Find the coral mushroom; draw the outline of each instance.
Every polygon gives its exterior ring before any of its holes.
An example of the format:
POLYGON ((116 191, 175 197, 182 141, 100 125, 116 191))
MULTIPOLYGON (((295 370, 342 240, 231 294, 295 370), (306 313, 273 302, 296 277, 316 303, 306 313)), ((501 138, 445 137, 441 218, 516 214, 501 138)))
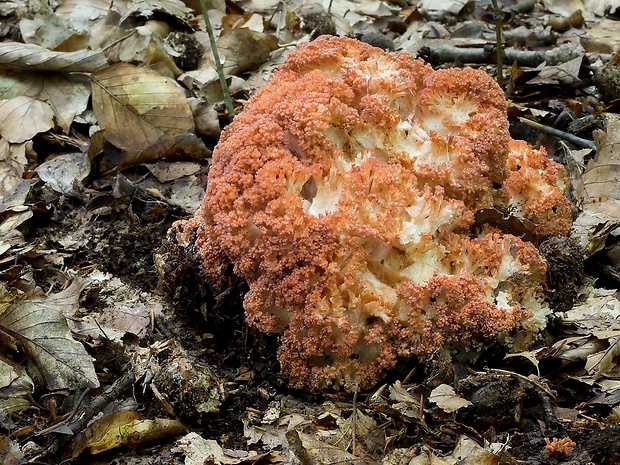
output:
POLYGON ((475 350, 492 339, 506 342, 518 330, 534 332, 545 326, 549 308, 543 298, 547 265, 534 245, 491 225, 475 225, 476 212, 493 207, 503 212, 517 211, 534 224, 534 235, 566 234, 571 223, 570 206, 563 192, 565 181, 562 167, 524 143, 510 140, 502 90, 483 72, 470 69, 435 70, 406 53, 391 54, 352 39, 323 36, 313 42, 298 46, 227 128, 215 150, 205 200, 193 218, 176 224, 176 235, 194 241, 211 286, 218 289, 222 264, 234 263, 234 273, 247 281, 249 289, 244 301, 247 323, 262 331, 280 334, 279 362, 293 386, 367 388, 379 381, 384 372, 406 357, 426 358, 443 350, 475 350))

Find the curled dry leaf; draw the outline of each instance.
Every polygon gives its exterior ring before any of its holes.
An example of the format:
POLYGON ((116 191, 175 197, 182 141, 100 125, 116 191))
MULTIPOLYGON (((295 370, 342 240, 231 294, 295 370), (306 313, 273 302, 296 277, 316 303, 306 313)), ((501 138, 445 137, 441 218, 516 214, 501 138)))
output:
POLYGON ((93 87, 93 109, 101 127, 105 130, 105 138, 117 147, 133 153, 140 152, 164 139, 184 134, 192 130, 194 123, 192 113, 183 91, 171 80, 153 71, 124 63, 118 63, 92 75, 93 87))
POLYGON ((178 420, 158 418, 151 420, 144 420, 139 412, 127 410, 119 410, 93 422, 83 433, 80 438, 79 444, 74 451, 74 455, 83 454, 96 455, 122 446, 127 447, 135 447, 147 442, 162 440, 171 436, 179 435, 187 430, 178 420))
POLYGON ((39 100, 25 96, 20 96, 0 103, 0 135, 12 143, 21 143, 31 139, 37 134, 51 129, 54 125, 53 112, 49 105, 39 100))
POLYGON ((51 51, 38 45, 9 42, 5 43, 0 43, 0 64, 5 68, 11 68, 26 69, 30 71, 87 72, 94 72, 107 66, 107 61, 105 55, 100 51, 81 50, 73 52, 61 52, 51 51))
POLYGON ((154 13, 163 13, 171 16, 179 20, 185 20, 191 11, 181 0, 138 0, 130 3, 129 7, 119 21, 121 23, 131 16, 152 17, 154 13))

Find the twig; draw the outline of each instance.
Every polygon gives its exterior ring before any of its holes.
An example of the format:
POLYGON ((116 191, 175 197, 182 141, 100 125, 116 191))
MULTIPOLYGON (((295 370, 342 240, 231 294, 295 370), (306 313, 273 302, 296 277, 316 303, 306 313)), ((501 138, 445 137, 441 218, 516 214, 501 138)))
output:
POLYGON ((519 117, 519 121, 522 123, 546 133, 547 133, 568 141, 578 146, 591 149, 596 151, 596 146, 594 142, 554 128, 546 126, 523 117, 519 117))
POLYGON ((211 48, 223 95, 229 116, 229 121, 232 121, 235 115, 233 105, 222 64, 220 58, 211 23, 208 14, 204 0, 200 0, 201 11, 204 18, 211 48))
POLYGON ((497 68, 497 81, 499 86, 503 89, 503 52, 502 29, 502 14, 499 8, 498 4, 496 0, 491 0, 494 8, 495 29, 496 35, 496 46, 497 68))
POLYGON ((358 386, 356 385, 353 395, 353 399, 352 404, 353 409, 351 427, 351 450, 353 455, 357 455, 357 450, 356 452, 357 446, 356 430, 357 414, 357 404, 358 386))
MULTIPOLYGON (((75 418, 75 421, 70 421, 66 423, 66 427, 75 435, 83 431, 87 427, 88 423, 112 401, 120 397, 120 395, 134 383, 135 377, 133 371, 128 370, 124 375, 113 383, 104 393, 97 397, 90 403, 84 406, 78 413, 72 411, 71 419, 75 418)), ((69 441, 75 437, 70 435, 62 435, 48 450, 46 455, 57 455, 69 441)), ((67 463, 72 461, 72 459, 67 459, 61 463, 67 463)))

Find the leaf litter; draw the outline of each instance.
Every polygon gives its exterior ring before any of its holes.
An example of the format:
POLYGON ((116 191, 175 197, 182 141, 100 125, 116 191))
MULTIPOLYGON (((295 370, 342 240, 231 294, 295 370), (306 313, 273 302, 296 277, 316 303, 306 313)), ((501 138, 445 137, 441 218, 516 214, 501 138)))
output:
MULTIPOLYGON (((379 389, 351 398, 340 393, 311 394, 290 391, 279 377, 273 351, 275 340, 247 331, 240 312, 221 313, 222 305, 238 309, 239 296, 221 296, 214 306, 203 307, 199 282, 179 283, 177 297, 193 304, 174 310, 157 289, 157 270, 170 265, 153 259, 172 221, 195 212, 203 197, 210 152, 226 122, 226 111, 198 1, 76 1, 67 0, 55 7, 25 0, 1 4, 0 83, 0 272, 2 276, 0 327, 0 457, 4 463, 94 461, 103 451, 129 463, 279 463, 488 464, 511 463, 618 463, 620 452, 613 438, 620 423, 619 353, 620 211, 618 204, 618 124, 619 70, 618 1, 498 1, 503 19, 511 132, 545 148, 569 168, 577 216, 572 236, 584 250, 586 278, 580 285, 577 305, 558 313, 544 343, 535 350, 513 354, 490 354, 473 367, 445 359, 393 373, 379 389), (557 130, 554 134, 532 131, 518 116, 557 130), (597 151, 574 146, 568 134, 596 143, 597 151), (194 286, 194 297, 183 297, 183 289, 194 286)), ((234 3, 214 0, 207 5, 236 110, 260 87, 292 46, 326 32, 363 37, 389 49, 407 50, 439 67, 471 64, 494 74, 495 31, 491 1, 400 2, 336 0, 313 5, 255 0, 234 3)))

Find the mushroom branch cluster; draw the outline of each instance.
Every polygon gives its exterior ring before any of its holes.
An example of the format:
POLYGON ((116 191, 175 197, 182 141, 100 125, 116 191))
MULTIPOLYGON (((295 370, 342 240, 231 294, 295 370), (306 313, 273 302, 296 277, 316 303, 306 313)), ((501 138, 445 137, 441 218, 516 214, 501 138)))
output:
POLYGON ((176 235, 193 240, 211 287, 225 286, 220 271, 232 262, 235 274, 245 280, 250 288, 243 300, 247 323, 261 331, 280 334, 279 360, 284 373, 294 387, 363 389, 370 387, 401 360, 414 357, 423 360, 442 351, 475 351, 492 341, 510 344, 517 333, 533 334, 545 326, 550 309, 544 299, 547 265, 534 243, 546 236, 567 234, 571 225, 571 206, 565 195, 566 177, 562 166, 548 159, 545 152, 510 138, 503 92, 485 72, 471 69, 435 70, 407 53, 391 54, 352 39, 323 36, 310 43, 297 46, 226 130, 215 150, 204 202, 193 218, 175 224, 176 235), (518 218, 521 224, 528 224, 533 243, 478 219, 490 211, 518 218))

